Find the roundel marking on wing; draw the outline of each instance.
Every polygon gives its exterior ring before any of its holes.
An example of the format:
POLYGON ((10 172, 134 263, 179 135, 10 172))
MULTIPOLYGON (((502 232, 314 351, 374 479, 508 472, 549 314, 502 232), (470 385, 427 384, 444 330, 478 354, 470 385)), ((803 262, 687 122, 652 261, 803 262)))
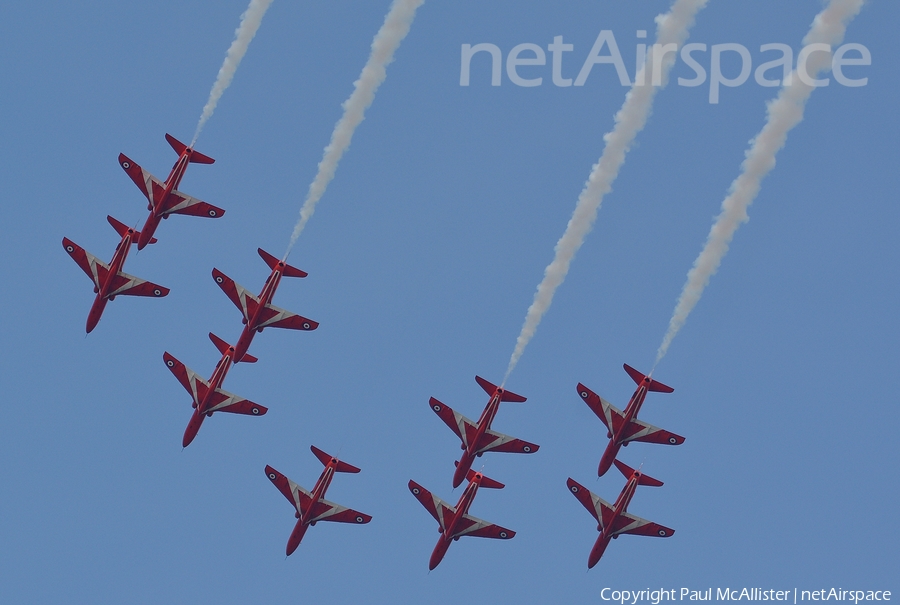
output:
POLYGON ((269 479, 274 481, 276 479, 276 475, 274 472, 268 474, 269 479))
POLYGON ((309 330, 311 326, 309 322, 304 322, 303 324, 303 328, 306 330, 309 330))
POLYGON ((356 522, 358 523, 362 523, 364 522, 364 518, 361 516, 357 516, 356 518, 356 522))
POLYGON ((573 485, 573 486, 570 488, 573 493, 577 493, 579 491, 578 487, 573 485))
POLYGON ((209 210, 209 216, 214 217, 218 216, 217 215, 217 212, 214 210, 209 210))
POLYGON ((586 391, 581 391, 580 396, 585 399, 588 398, 589 395, 588 394, 586 391))
POLYGON ((122 167, 126 169, 130 168, 131 166, 130 162, 126 161, 122 163, 122 167))
POLYGON ((221 284, 222 282, 223 284, 223 280, 221 276, 217 276, 215 279, 217 283, 221 284))
POLYGON ((68 246, 66 246, 66 251, 70 253, 74 251, 74 247, 70 245, 68 246))
POLYGON ((162 294, 161 290, 157 288, 153 290, 154 295, 158 297, 162 295, 162 294))
POLYGON ((667 535, 667 531, 663 529, 660 529, 658 532, 659 535, 664 537, 667 535))
POLYGON ((253 407, 251 410, 251 411, 254 415, 258 415, 259 413, 259 408, 257 407, 253 407))
POLYGON ((674 437, 670 437, 669 439, 669 443, 675 445, 673 444, 677 444, 677 439, 674 437))
POLYGON ((166 362, 168 367, 174 367, 174 362, 171 360, 169 360, 166 362))
POLYGON ((433 410, 437 412, 442 410, 442 407, 439 405, 435 404, 434 406, 433 404, 433 410))
POLYGON ((508 535, 506 531, 501 531, 499 534, 500 538, 502 538, 504 539, 508 537, 508 535))
POLYGON ((526 453, 530 453, 531 451, 531 450, 530 446, 527 446, 527 445, 523 447, 523 451, 526 453))
POLYGON ((420 492, 421 491, 417 488, 414 488, 411 490, 414 495, 418 495, 420 492))

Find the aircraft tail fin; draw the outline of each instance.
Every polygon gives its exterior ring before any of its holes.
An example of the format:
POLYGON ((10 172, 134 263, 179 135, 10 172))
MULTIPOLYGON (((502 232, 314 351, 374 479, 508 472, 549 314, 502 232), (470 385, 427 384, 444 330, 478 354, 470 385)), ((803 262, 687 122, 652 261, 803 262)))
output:
MULTIPOLYGON (((232 346, 211 332, 210 331, 209 338, 223 356, 227 351, 232 346)), ((255 363, 259 359, 247 353, 246 352, 240 361, 246 363, 255 363)))
MULTIPOLYGON (((659 487, 663 486, 663 482, 642 473, 639 474, 638 484, 646 486, 659 487)), ((616 459, 614 463, 620 472, 629 480, 636 472, 638 472, 616 459)))
MULTIPOLYGON (((506 402, 519 402, 517 403, 525 402, 527 398, 504 389, 501 392, 501 401, 506 402)), ((493 396, 496 391, 497 391, 498 387, 490 382, 476 375, 475 380, 489 396, 493 396)))
MULTIPOLYGON (((129 227, 109 215, 108 214, 107 219, 110 224, 122 238, 129 231, 129 227)), ((133 245, 138 243, 140 236, 140 232, 135 230, 132 241, 133 245)), ((152 244, 157 243, 158 240, 154 236, 148 243, 152 244)))
MULTIPOLYGON (((627 364, 622 364, 625 370, 634 381, 636 384, 641 385, 647 377, 627 364)), ((669 393, 674 392, 673 388, 659 382, 655 380, 651 379, 648 387, 646 388, 650 391, 669 393)))
POLYGON ((312 452, 319 460, 322 464, 326 466, 333 460, 337 461, 337 464, 335 468, 335 472, 354 473, 359 473, 361 469, 347 463, 338 460, 334 457, 311 445, 310 448, 312 452))
MULTIPOLYGON (((192 150, 189 161, 192 163, 211 164, 216 161, 212 158, 196 151, 192 150)), ((187 146, 179 141, 169 134, 166 133, 165 137, 167 141, 179 156, 183 153, 187 146)))
MULTIPOLYGON (((504 489, 505 484, 492 479, 481 473, 482 478, 479 486, 492 489, 504 489)), ((471 482, 478 473, 477 471, 470 469, 466 474, 466 479, 471 482)), ((455 460, 454 465, 458 466, 459 462, 455 460)))
MULTIPOLYGON (((302 278, 308 275, 306 272, 285 263, 283 264, 282 273, 285 277, 295 277, 302 278)), ((269 267, 270 269, 274 270, 281 261, 261 248, 258 248, 258 252, 260 256, 269 267)))

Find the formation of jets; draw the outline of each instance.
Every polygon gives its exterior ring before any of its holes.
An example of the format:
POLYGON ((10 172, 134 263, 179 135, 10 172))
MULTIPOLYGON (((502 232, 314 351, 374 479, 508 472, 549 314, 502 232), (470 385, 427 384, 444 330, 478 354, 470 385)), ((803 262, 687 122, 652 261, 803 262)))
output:
POLYGON ((604 553, 611 539, 615 539, 621 534, 630 534, 663 537, 672 536, 674 530, 629 514, 626 511, 638 485, 661 487, 663 483, 631 468, 617 459, 620 448, 633 441, 672 445, 678 445, 684 442, 683 437, 640 421, 636 418, 648 392, 672 393, 674 389, 643 374, 624 363, 624 370, 638 386, 623 412, 580 383, 576 385, 579 395, 605 425, 609 441, 599 463, 598 476, 603 476, 613 463, 627 479, 627 483, 614 504, 610 504, 571 478, 567 480, 568 489, 597 520, 599 535, 588 557, 588 568, 594 567, 604 553))
MULTIPOLYGON (((210 332, 209 337, 221 355, 209 380, 205 380, 168 352, 163 353, 163 361, 191 397, 193 411, 181 441, 184 448, 193 442, 205 418, 219 411, 260 417, 268 411, 264 406, 225 391, 222 386, 230 369, 237 363, 254 363, 259 360, 248 352, 254 336, 269 327, 305 331, 315 330, 319 323, 271 304, 282 277, 304 278, 308 274, 259 248, 257 253, 271 270, 258 297, 214 267, 211 277, 241 313, 243 328, 234 346, 210 332)), ((158 241, 154 235, 161 220, 173 214, 219 218, 225 211, 177 190, 189 163, 211 164, 215 161, 166 134, 166 139, 179 156, 166 180, 162 182, 121 153, 119 163, 147 199, 149 215, 140 231, 108 216, 107 220, 121 238, 109 263, 104 263, 67 238, 62 238, 63 247, 94 283, 95 298, 85 323, 88 334, 96 327, 107 303, 119 295, 165 297, 170 289, 124 273, 123 268, 132 244, 141 249, 158 241)), ((437 522, 440 535, 429 560, 429 570, 438 567, 452 542, 464 536, 511 539, 517 532, 468 514, 479 488, 502 489, 505 485, 471 468, 475 460, 487 452, 536 453, 539 445, 492 430, 501 402, 524 403, 526 398, 477 376, 475 381, 490 397, 477 421, 472 421, 435 398, 428 400, 432 409, 460 440, 461 455, 456 461, 452 482, 453 489, 468 481, 455 507, 414 481, 407 483, 411 492, 437 522)), ((595 566, 612 540, 623 534, 670 537, 675 531, 626 512, 638 485, 662 487, 662 483, 617 460, 621 448, 634 441, 672 445, 682 444, 685 438, 641 421, 637 418, 648 392, 672 393, 673 389, 625 364, 624 369, 638 385, 623 412, 579 382, 577 388, 580 397, 605 425, 608 442, 597 469, 600 477, 614 464, 628 480, 614 504, 610 504, 571 478, 567 482, 568 489, 596 519, 599 533, 588 559, 588 568, 595 566)), ((287 556, 296 551, 309 527, 320 521, 365 524, 373 517, 323 499, 335 473, 357 473, 361 470, 311 445, 311 451, 325 467, 311 492, 307 491, 270 466, 264 467, 267 476, 294 507, 297 521, 285 547, 287 556)))

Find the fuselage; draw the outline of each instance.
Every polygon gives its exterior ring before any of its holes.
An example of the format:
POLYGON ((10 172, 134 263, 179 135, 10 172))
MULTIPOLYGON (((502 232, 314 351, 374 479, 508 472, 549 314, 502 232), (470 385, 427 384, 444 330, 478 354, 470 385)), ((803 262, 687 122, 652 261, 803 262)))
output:
POLYGON ((316 483, 311 493, 311 496, 305 509, 302 506, 295 514, 298 520, 296 523, 288 542, 286 550, 287 555, 292 554, 300 544, 309 526, 315 522, 312 519, 312 511, 314 507, 324 496, 333 478, 338 460, 333 456, 326 466, 316 483))
POLYGON ((613 506, 613 512, 608 519, 603 519, 598 528, 600 533, 590 553, 587 567, 591 568, 599 561, 612 538, 611 529, 616 518, 626 511, 638 485, 640 479, 641 473, 637 470, 629 479, 613 506))
POLYGON ((108 301, 113 299, 115 295, 111 295, 114 279, 123 266, 131 246, 134 230, 130 228, 122 238, 116 249, 113 257, 109 264, 109 270, 104 281, 100 285, 97 289, 97 294, 88 316, 86 326, 86 330, 89 334, 97 325, 108 301))
POLYGON ((503 388, 497 388, 488 403, 480 417, 477 424, 477 429, 474 438, 470 440, 463 446, 464 451, 454 473, 453 482, 453 488, 457 487, 461 484, 475 459, 481 446, 484 434, 490 427, 493 420, 497 414, 503 393, 503 388))
POLYGON ((141 231, 141 235, 138 242, 138 249, 142 250, 151 239, 163 215, 166 200, 171 192, 178 187, 186 171, 193 150, 189 146, 180 154, 167 178, 163 184, 163 191, 158 199, 154 196, 153 201, 147 205, 150 214, 141 231))
POLYGON ((623 443, 628 427, 633 419, 637 418, 640 409, 646 397, 651 380, 649 376, 644 378, 635 391, 623 413, 624 419, 616 431, 610 431, 609 435, 610 439, 599 464, 598 471, 598 476, 603 476, 612 465, 618 454, 619 450, 623 443))
MULTIPOLYGON (((482 473, 475 473, 472 479, 461 496, 456 506, 456 511, 450 520, 446 522, 444 528, 431 556, 429 563, 429 569, 433 570, 441 561, 453 540, 453 536, 457 533, 457 527, 468 511, 474 499, 482 479, 482 473)), ((497 398, 499 404, 499 394, 497 398)))
POLYGON ((267 279, 263 288, 258 298, 259 304, 256 308, 254 313, 246 323, 237 343, 235 346, 235 363, 240 362, 243 358, 249 347, 255 334, 262 331, 260 325, 262 322, 262 311, 272 300, 283 275, 284 262, 280 261, 267 279))
POLYGON ((208 410, 212 407, 212 401, 213 395, 223 382, 233 362, 234 354, 234 347, 229 347, 221 358, 208 382, 209 387, 204 395, 199 401, 194 404, 195 408, 184 434, 183 441, 183 447, 187 447, 192 441, 199 430, 205 416, 213 414, 208 410))

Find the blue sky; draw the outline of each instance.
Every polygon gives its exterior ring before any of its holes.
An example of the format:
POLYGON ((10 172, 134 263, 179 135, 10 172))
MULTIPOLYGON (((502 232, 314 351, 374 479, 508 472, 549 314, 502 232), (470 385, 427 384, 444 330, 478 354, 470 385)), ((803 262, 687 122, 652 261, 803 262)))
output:
MULTIPOLYGON (((316 332, 265 331, 250 347, 260 363, 234 367, 224 387, 270 408, 265 418, 215 415, 182 452, 191 400, 161 362, 166 350, 206 377, 219 357, 206 333, 237 340, 241 316, 211 280, 214 266, 257 293, 268 271, 255 248, 282 254, 322 153, 389 3, 274 1, 234 80, 195 146, 217 163, 190 167, 180 189, 227 210, 218 221, 177 216, 159 226, 159 243, 129 257, 126 271, 172 288, 164 300, 117 298, 92 334, 83 336, 92 286, 59 245, 64 235, 107 261, 118 239, 104 216, 139 225, 146 217, 144 199, 115 161, 121 151, 163 179, 175 158, 162 135, 189 140, 246 2, 161 2, 147 4, 35 2, 7 7, 0 25, 2 236, 4 298, 0 326, 4 421, 0 425, 0 601, 26 603, 288 603, 303 597, 323 603, 457 602, 472 598, 505 602, 598 601, 601 589, 736 587, 898 589, 898 334, 898 158, 900 67, 890 24, 900 23, 900 5, 875 0, 849 25, 846 41, 866 45, 873 64, 847 70, 867 86, 816 89, 712 283, 653 377, 676 388, 672 395, 650 394, 640 417, 687 437, 677 449, 636 443, 619 456, 666 484, 638 490, 629 511, 677 530, 666 541, 628 536, 613 543, 595 570, 584 572, 596 525, 564 486, 569 475, 612 502, 625 482, 616 472, 594 478, 606 432, 574 391, 579 380, 621 407, 634 389, 621 364, 649 370, 686 275, 776 91, 750 81, 708 102, 709 88, 670 85, 657 95, 653 109, 568 276, 507 386, 529 401, 502 407, 493 428, 542 445, 534 456, 486 455, 483 471, 508 487, 480 492, 470 512, 519 532, 512 542, 460 539, 435 571, 426 572, 437 524, 406 490, 411 478, 455 503, 450 481, 459 442, 427 407, 430 395, 476 419, 487 399, 472 377, 501 380, 530 301, 626 92, 610 66, 597 66, 583 87, 556 87, 548 65, 521 69, 541 86, 490 85, 487 63, 474 63, 469 87, 460 86, 460 46, 491 42, 505 54, 521 42, 548 46, 559 34, 575 48, 564 57, 563 76, 574 78, 601 29, 612 30, 632 76, 637 30, 651 30, 668 1, 426 2, 291 259, 309 278, 283 281, 274 303, 321 322, 316 332), (293 524, 292 510, 263 474, 267 463, 310 489, 321 471, 311 443, 363 469, 335 479, 327 498, 374 515, 366 527, 318 524, 288 560, 283 550, 293 524)), ((691 31, 690 42, 743 44, 758 66, 761 44, 783 42, 797 50, 822 2, 710 2, 691 31)), ((694 76, 682 62, 672 76, 694 76)))

